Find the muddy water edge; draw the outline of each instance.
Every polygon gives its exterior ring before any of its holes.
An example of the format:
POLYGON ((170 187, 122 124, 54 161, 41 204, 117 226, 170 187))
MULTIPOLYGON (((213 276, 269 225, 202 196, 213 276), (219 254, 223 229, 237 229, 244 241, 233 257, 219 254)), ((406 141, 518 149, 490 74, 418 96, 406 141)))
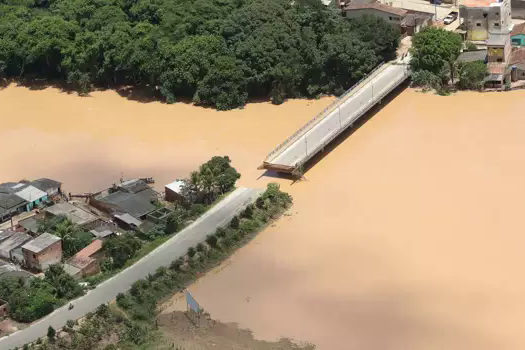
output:
POLYGON ((123 177, 154 176, 160 185, 184 175, 214 154, 228 154, 243 175, 240 185, 261 186, 275 180, 294 196, 295 204, 289 214, 267 229, 225 263, 202 278, 189 289, 214 318, 253 330, 257 338, 274 339, 284 336, 316 344, 322 349, 525 349, 525 283, 522 272, 525 241, 522 208, 525 195, 525 118, 522 105, 525 92, 493 93, 462 93, 446 97, 418 93, 407 88, 306 173, 307 181, 296 182, 260 176, 256 168, 267 152, 330 102, 330 98, 313 101, 295 100, 276 107, 266 103, 254 103, 241 110, 219 112, 184 104, 142 103, 126 99, 111 91, 96 92, 85 98, 51 89, 36 91, 11 85, 0 91, 0 140, 1 150, 0 182, 43 176, 61 179, 67 191, 94 191, 123 177))

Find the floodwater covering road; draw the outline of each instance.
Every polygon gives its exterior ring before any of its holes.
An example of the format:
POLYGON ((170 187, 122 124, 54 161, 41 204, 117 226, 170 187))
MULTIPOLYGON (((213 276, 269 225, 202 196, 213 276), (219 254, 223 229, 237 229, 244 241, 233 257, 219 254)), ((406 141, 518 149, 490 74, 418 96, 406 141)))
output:
POLYGON ((173 261, 186 254, 188 248, 193 247, 204 240, 208 234, 214 232, 216 228, 225 225, 236 215, 249 204, 254 202, 262 191, 248 188, 238 188, 212 208, 197 220, 165 243, 131 266, 110 279, 102 283, 85 295, 71 302, 75 308, 69 310, 69 304, 56 310, 51 314, 33 324, 29 327, 8 336, 0 339, 0 349, 9 349, 22 346, 46 335, 49 326, 60 329, 71 319, 75 320, 94 310, 101 304, 109 302, 115 298, 117 294, 128 290, 134 282, 155 272, 158 267, 167 266, 173 261))
POLYGON ((261 187, 274 180, 295 197, 292 212, 261 233, 220 267, 206 275, 189 289, 214 318, 253 330, 257 338, 272 339, 284 336, 317 344, 320 349, 472 349, 525 349, 525 281, 523 277, 525 234, 523 211, 525 192, 525 117, 523 110, 524 91, 487 93, 467 92, 445 97, 405 90, 306 173, 307 181, 297 182, 265 176, 255 169, 269 151, 331 102, 331 98, 316 101, 294 100, 277 107, 266 103, 254 103, 241 110, 222 112, 181 104, 142 103, 127 100, 108 90, 83 98, 50 89, 38 91, 12 86, 0 91, 2 160, 0 164, 0 181, 47 176, 64 180, 66 189, 85 191, 96 189, 119 177, 154 176, 163 184, 190 171, 214 154, 228 154, 242 175, 240 185, 261 187))

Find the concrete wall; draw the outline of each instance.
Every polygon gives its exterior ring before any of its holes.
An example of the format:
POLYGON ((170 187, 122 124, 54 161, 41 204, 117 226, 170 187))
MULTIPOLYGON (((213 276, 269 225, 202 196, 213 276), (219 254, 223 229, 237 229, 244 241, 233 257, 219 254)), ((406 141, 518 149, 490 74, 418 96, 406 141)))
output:
POLYGON ((476 41, 483 41, 488 39, 488 33, 507 33, 510 31, 511 23, 511 6, 509 0, 503 0, 498 6, 482 7, 470 7, 460 6, 460 16, 464 21, 464 25, 467 31, 467 40, 476 41))
POLYGON ((56 242, 39 253, 34 253, 26 249, 22 248, 24 255, 26 265, 30 268, 42 271, 46 270, 50 265, 55 264, 60 262, 62 258, 62 244, 61 240, 56 242))

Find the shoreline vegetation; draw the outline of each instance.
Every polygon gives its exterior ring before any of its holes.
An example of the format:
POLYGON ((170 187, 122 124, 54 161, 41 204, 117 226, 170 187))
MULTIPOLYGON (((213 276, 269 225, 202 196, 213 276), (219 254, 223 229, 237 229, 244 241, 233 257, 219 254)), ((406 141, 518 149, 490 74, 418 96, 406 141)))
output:
POLYGON ((458 90, 473 90, 482 91, 484 88, 485 78, 487 74, 487 67, 485 63, 481 61, 463 62, 458 62, 457 59, 463 49, 466 51, 472 50, 476 47, 470 42, 464 42, 459 34, 440 28, 428 27, 413 36, 411 51, 412 56, 411 63, 411 67, 413 71, 412 80, 412 86, 421 88, 423 92, 433 90, 440 95, 448 95, 452 92, 458 90))
POLYGON ((71 90, 84 94, 96 88, 124 86, 147 90, 152 98, 172 103, 181 100, 225 110, 244 106, 249 99, 264 99, 279 104, 288 98, 314 98, 324 95, 340 95, 380 63, 394 58, 400 37, 399 30, 380 18, 343 19, 339 10, 322 4, 321 0, 145 0, 8 0, 0 2, 0 79, 26 81, 27 85, 60 82, 71 90))
MULTIPOLYGON (((255 202, 247 207, 227 225, 208 235, 206 241, 189 248, 186 255, 172 262, 170 266, 160 268, 153 274, 134 283, 128 292, 117 294, 116 303, 99 306, 96 311, 88 314, 83 319, 76 321, 70 320, 61 332, 51 329, 47 337, 42 338, 31 344, 26 344, 22 349, 54 350, 63 349, 86 350, 95 348, 107 350, 126 349, 148 349, 152 347, 159 349, 172 349, 171 344, 163 344, 163 337, 158 328, 159 305, 168 297, 183 290, 203 274, 211 270, 227 259, 238 249, 245 245, 262 230, 280 217, 292 204, 292 196, 281 191, 278 184, 270 183, 264 193, 259 196, 255 202)), ((289 349, 314 349, 312 345, 299 346, 286 341, 290 345, 289 349)))
MULTIPOLYGON (((82 280, 92 287, 116 274, 135 263, 154 249, 164 243, 202 215, 226 195, 234 190, 236 181, 240 178, 240 174, 231 165, 231 160, 226 156, 216 156, 200 166, 198 170, 191 173, 189 178, 184 180, 180 201, 175 203, 159 202, 154 203, 160 208, 165 208, 169 213, 166 220, 148 225, 143 229, 123 232, 118 236, 104 240, 102 246, 104 257, 99 263, 101 272, 82 280)), ((42 278, 34 277, 29 279, 13 277, 0 279, 0 298, 9 302, 10 318, 18 322, 29 323, 44 317, 67 302, 83 295, 85 291, 75 279, 66 273, 62 264, 51 265, 42 278)), ((77 252, 91 243, 92 235, 62 215, 39 221, 39 231, 50 233, 61 238, 64 254, 64 263, 77 252)))

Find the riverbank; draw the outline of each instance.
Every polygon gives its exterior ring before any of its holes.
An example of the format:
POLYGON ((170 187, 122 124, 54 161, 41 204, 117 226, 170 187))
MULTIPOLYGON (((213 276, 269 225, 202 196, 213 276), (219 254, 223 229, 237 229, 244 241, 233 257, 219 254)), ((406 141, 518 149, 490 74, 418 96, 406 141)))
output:
MULTIPOLYGON (((206 271, 217 265, 237 249, 251 240, 257 232, 276 219, 291 206, 292 200, 289 195, 279 190, 279 185, 271 184, 252 204, 244 204, 245 209, 239 212, 228 222, 223 224, 214 232, 209 232, 205 243, 200 242, 189 247, 186 254, 175 260, 170 264, 168 269, 166 264, 162 265, 153 273, 148 274, 147 278, 136 281, 131 285, 130 292, 116 294, 116 306, 109 308, 103 304, 94 312, 90 312, 81 322, 67 321, 64 325, 64 332, 58 338, 40 339, 29 348, 40 349, 42 343, 49 349, 59 348, 64 349, 78 349, 81 343, 81 348, 113 344, 125 347, 130 346, 173 348, 173 341, 159 338, 157 312, 157 303, 167 296, 189 284, 206 271)), ((297 349, 302 348, 288 341, 278 341, 280 349, 297 349)), ((0 344, 10 348, 14 343, 9 343, 10 337, 0 340, 0 344)), ((272 344, 265 342, 256 342, 251 338, 254 344, 259 344, 261 350, 272 344)), ((199 318, 204 321, 210 319, 202 313, 199 318)), ((250 332, 244 332, 244 341, 249 340, 246 336, 250 332)), ((307 345, 303 349, 311 349, 313 346, 307 345)), ((195 237, 185 239, 195 242, 195 237)))

